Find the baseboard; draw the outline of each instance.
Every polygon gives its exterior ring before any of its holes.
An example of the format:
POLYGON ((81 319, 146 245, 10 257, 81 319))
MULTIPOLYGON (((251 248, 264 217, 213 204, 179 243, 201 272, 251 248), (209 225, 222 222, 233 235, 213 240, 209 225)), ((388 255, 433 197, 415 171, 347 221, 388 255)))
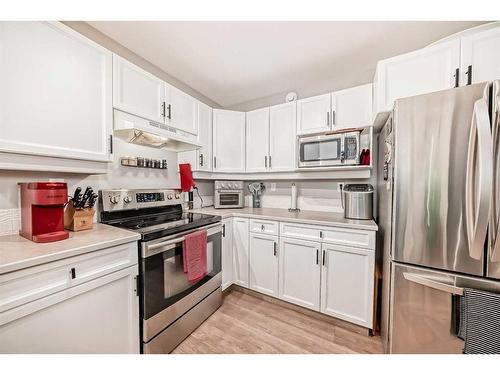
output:
POLYGON ((274 304, 303 314, 335 325, 349 330, 356 333, 368 336, 371 336, 371 330, 367 328, 333 317, 287 302, 246 288, 238 285, 233 284, 223 291, 223 298, 234 291, 244 293, 260 299, 274 304))

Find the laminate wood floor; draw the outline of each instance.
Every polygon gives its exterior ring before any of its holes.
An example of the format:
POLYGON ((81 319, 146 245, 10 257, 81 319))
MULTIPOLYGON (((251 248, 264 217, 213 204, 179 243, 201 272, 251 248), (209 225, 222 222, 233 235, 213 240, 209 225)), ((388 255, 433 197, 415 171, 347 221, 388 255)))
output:
POLYGON ((383 353, 382 343, 379 336, 369 337, 353 331, 339 325, 286 308, 248 294, 233 290, 225 295, 222 306, 175 349, 172 354, 276 354, 345 353, 383 353))

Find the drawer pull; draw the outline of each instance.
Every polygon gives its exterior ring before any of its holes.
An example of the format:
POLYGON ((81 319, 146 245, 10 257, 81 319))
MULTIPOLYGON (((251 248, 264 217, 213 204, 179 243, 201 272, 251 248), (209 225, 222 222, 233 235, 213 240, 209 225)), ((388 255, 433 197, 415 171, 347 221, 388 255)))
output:
POLYGON ((275 257, 276 255, 277 257, 277 244, 275 241, 273 244, 274 253, 273 251, 275 257))
POLYGON ((316 264, 319 265, 319 249, 316 249, 316 264))
POLYGON ((323 232, 321 231, 319 232, 320 238, 323 238, 323 232))
POLYGON ((76 278, 76 269, 73 267, 70 272, 71 272, 71 278, 74 279, 76 278))
POLYGON ((323 250, 322 265, 325 266, 326 258, 326 252, 327 251, 323 250))

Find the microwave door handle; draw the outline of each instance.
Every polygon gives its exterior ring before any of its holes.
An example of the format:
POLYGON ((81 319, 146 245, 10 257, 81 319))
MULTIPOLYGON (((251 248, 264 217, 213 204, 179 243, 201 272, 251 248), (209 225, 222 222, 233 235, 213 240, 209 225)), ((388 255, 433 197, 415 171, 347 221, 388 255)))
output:
POLYGON ((404 272, 403 275, 404 278, 409 281, 420 285, 448 293, 461 296, 464 292, 463 288, 462 288, 437 281, 425 276, 412 273, 404 272))
MULTIPOLYGON (((493 179, 492 206, 491 223, 493 239, 491 245, 491 262, 500 262, 500 226, 499 193, 497 185, 500 175, 500 92, 498 92, 494 102, 495 117, 495 121, 492 128, 493 132, 493 179)), ((495 84, 500 86, 500 82, 495 82, 495 84)), ((498 86, 496 90, 500 89, 498 86)))
POLYGON ((492 143, 487 100, 483 98, 475 101, 469 137, 469 142, 467 158, 466 183, 465 210, 466 229, 469 248, 469 254, 472 259, 480 260, 483 252, 483 246, 487 231, 490 214, 490 204, 493 167, 492 169, 493 160, 492 143), (474 211, 473 203, 475 198, 473 195, 473 185, 475 181, 475 173, 479 173, 478 177, 479 183, 479 203, 474 211), (474 164, 476 149, 476 138, 479 164, 479 171, 474 171, 474 164))

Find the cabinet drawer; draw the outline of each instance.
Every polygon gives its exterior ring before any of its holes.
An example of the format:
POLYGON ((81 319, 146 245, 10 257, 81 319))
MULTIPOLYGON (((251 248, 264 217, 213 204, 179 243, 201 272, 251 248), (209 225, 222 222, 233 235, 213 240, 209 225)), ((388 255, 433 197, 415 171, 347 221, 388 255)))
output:
POLYGON ((5 311, 54 293, 130 266, 137 263, 137 242, 130 243, 96 251, 90 253, 53 262, 2 275, 0 275, 0 312, 5 311))
POLYGON ((281 222, 280 229, 281 236, 294 238, 305 239, 320 241, 321 239, 321 227, 312 225, 291 223, 281 222))
POLYGON ((364 248, 371 249, 375 250, 375 231, 370 231, 346 228, 334 227, 336 228, 323 229, 321 235, 323 243, 326 242, 346 246, 351 246, 364 248))
POLYGON ((279 233, 279 223, 274 221, 263 220, 257 219, 251 219, 250 222, 250 231, 253 232, 258 233, 262 233, 274 235, 278 235, 279 233))
POLYGON ((331 227, 294 223, 289 223, 281 222, 280 233, 281 237, 286 237, 312 240, 335 244, 346 246, 360 247, 362 248, 375 249, 375 232, 371 231, 338 227, 331 227))

